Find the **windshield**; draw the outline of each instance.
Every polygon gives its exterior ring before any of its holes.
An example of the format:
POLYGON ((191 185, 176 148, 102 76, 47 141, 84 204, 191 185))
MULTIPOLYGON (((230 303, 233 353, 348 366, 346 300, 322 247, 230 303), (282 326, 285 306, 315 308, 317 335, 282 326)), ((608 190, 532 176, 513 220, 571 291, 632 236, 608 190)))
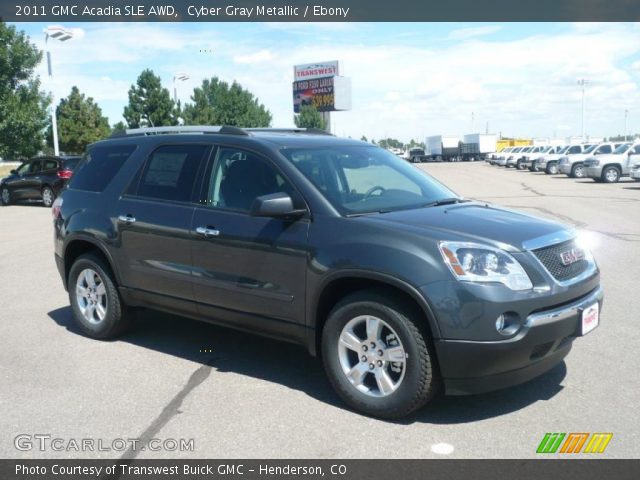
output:
POLYGON ((563 154, 571 147, 569 146, 564 146, 566 147, 562 147, 557 153, 559 154, 563 154))
POLYGON ((631 143, 621 144, 618 148, 617 147, 613 153, 616 154, 624 154, 628 150, 631 145, 631 143))
POLYGON ((281 153, 293 163, 298 170, 308 178, 337 210, 346 215, 401 210, 421 207, 444 199, 455 201, 459 199, 456 194, 422 171, 383 149, 366 146, 330 146, 321 148, 282 149, 281 153))

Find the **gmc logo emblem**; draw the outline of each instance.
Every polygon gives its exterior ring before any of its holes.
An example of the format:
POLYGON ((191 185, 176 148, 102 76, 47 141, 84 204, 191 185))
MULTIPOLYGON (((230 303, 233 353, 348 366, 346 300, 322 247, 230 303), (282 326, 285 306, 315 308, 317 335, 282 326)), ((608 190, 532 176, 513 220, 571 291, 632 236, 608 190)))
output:
POLYGON ((563 265, 566 266, 570 265, 584 258, 584 251, 579 248, 573 248, 573 249, 560 253, 560 259, 563 265))

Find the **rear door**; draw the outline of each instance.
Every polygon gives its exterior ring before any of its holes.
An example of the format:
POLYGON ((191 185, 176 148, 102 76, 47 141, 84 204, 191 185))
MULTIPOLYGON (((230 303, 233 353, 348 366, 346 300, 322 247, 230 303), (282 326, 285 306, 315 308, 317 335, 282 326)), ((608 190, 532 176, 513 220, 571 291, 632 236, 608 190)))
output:
POLYGON ((192 253, 194 265, 194 291, 199 310, 203 316, 221 318, 232 323, 249 325, 254 329, 268 332, 280 328, 288 328, 283 324, 301 324, 304 320, 304 299, 307 263, 307 239, 309 224, 308 218, 293 220, 249 216, 249 209, 255 198, 269 193, 284 192, 290 194, 300 207, 305 205, 302 199, 286 178, 268 158, 236 147, 219 147, 213 166, 208 168, 204 181, 201 205, 196 208, 192 223, 192 253))
POLYGON ((48 185, 52 187, 57 194, 58 188, 62 181, 62 179, 57 175, 59 167, 60 160, 53 158, 44 158, 42 161, 42 170, 40 176, 40 190, 44 185, 48 185))
POLYGON ((124 286, 132 289, 149 302, 175 310, 188 312, 193 309, 193 292, 191 278, 190 228, 194 211, 195 193, 200 191, 201 170, 211 150, 211 145, 204 143, 173 143, 159 146, 152 151, 123 195, 118 201, 113 214, 121 244, 118 252, 121 277, 124 286))

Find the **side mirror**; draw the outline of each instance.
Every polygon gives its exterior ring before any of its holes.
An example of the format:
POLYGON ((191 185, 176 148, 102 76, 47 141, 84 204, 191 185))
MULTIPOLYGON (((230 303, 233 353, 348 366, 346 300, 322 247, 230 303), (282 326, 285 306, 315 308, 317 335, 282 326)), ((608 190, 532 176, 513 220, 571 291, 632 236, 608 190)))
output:
POLYGON ((12 169, 11 171, 10 169, 10 173, 16 175, 18 174, 18 171, 16 169, 12 169))
POLYGON ((262 217, 285 218, 286 217, 300 217, 306 213, 306 209, 296 209, 293 204, 293 200, 290 195, 283 192, 278 192, 272 194, 264 195, 256 198, 251 207, 249 213, 251 216, 262 217))

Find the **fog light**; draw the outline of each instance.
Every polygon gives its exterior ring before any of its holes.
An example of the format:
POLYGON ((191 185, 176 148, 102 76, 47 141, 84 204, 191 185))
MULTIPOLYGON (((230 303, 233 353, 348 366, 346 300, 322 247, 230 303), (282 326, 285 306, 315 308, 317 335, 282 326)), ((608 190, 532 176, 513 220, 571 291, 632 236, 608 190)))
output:
POLYGON ((519 316, 515 313, 511 312, 507 312, 502 314, 497 318, 495 323, 496 329, 501 335, 509 336, 515 334, 519 330, 520 326, 519 316))

